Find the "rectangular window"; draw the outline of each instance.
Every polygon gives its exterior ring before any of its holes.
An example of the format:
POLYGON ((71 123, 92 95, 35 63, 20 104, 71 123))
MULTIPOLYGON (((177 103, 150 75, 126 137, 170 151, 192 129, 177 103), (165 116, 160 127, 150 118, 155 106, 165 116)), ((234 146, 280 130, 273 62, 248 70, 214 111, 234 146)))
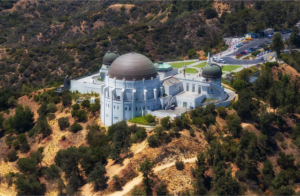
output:
POLYGON ((140 112, 141 111, 141 107, 139 107, 140 112))
POLYGON ((136 106, 136 110, 137 112, 137 108, 136 106))
POLYGON ((131 107, 129 107, 129 111, 131 111, 131 107))
POLYGON ((118 117, 114 117, 115 120, 118 120, 118 117))
POLYGON ((201 94, 201 88, 202 87, 198 86, 198 94, 201 94))
POLYGON ((127 111, 127 107, 125 107, 125 111, 127 111))
POLYGON ((119 110, 119 106, 117 106, 117 110, 119 110))
POLYGON ((193 84, 192 87, 192 92, 195 92, 195 84, 193 84))
POLYGON ((143 110, 145 110, 145 106, 144 105, 143 110))
POLYGON ((189 84, 187 82, 186 87, 186 91, 189 91, 189 84))
POLYGON ((114 110, 116 108, 114 104, 114 110))

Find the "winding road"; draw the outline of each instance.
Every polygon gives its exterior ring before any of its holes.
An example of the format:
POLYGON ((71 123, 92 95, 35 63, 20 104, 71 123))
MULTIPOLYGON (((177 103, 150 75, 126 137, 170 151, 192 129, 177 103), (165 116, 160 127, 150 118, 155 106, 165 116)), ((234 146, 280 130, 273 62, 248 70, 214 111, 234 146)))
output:
MULTIPOLYGON (((120 196, 124 195, 130 191, 135 185, 137 185, 142 182, 142 174, 138 174, 140 175, 136 177, 130 181, 125 185, 121 191, 118 191, 111 194, 110 196, 120 196)), ((154 173, 158 172, 159 171, 163 170, 167 168, 175 165, 175 161, 173 162, 172 162, 157 166, 153 169, 154 173)), ((197 158, 195 157, 187 159, 185 159, 181 160, 185 163, 188 163, 195 162, 197 158)))

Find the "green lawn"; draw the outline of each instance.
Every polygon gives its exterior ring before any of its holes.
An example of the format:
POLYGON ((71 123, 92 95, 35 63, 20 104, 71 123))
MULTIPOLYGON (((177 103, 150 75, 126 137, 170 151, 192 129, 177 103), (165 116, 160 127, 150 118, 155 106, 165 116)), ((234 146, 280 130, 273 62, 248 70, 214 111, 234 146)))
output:
POLYGON ((191 68, 186 68, 185 71, 187 73, 191 73, 192 74, 197 73, 197 69, 191 68))
POLYGON ((198 64, 192 67, 200 68, 203 68, 207 63, 208 62, 205 62, 198 64))
POLYGON ((145 117, 146 116, 139 116, 141 117, 136 117, 132 119, 129 120, 129 122, 140 124, 145 125, 149 125, 149 123, 145 117))
POLYGON ((194 63, 198 61, 196 60, 194 61, 190 61, 186 62, 188 61, 184 61, 171 63, 168 64, 172 65, 173 68, 180 68, 184 66, 182 65, 189 65, 194 63))
POLYGON ((226 71, 229 72, 239 68, 243 66, 235 65, 226 65, 222 67, 222 71, 226 71))

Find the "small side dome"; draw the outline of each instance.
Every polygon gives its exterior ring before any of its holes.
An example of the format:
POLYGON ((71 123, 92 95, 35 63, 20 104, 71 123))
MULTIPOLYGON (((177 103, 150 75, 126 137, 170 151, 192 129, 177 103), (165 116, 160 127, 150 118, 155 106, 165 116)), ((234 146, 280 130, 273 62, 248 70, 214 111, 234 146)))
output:
POLYGON ((120 56, 117 51, 113 52, 108 51, 104 56, 103 59, 103 64, 109 66, 113 63, 114 60, 120 56))
POLYGON ((208 64, 203 68, 202 73, 202 77, 207 78, 221 78, 222 74, 222 70, 220 66, 216 64, 208 64))
POLYGON ((153 65, 156 67, 157 71, 161 71, 163 72, 166 71, 164 72, 172 70, 174 68, 172 66, 168 64, 161 61, 159 61, 153 65))

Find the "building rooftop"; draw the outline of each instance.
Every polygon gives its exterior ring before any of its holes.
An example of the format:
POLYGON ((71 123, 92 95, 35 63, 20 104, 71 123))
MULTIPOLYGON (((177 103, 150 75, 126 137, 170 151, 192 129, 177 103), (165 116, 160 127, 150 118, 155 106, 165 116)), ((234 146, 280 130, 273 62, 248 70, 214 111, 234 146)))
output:
POLYGON ((165 80, 164 80, 162 84, 165 86, 171 86, 181 82, 181 81, 176 78, 172 77, 170 78, 169 78, 165 80))
POLYGON ((193 98, 193 99, 197 98, 201 96, 201 94, 198 94, 194 92, 190 92, 184 91, 176 95, 176 97, 189 98, 193 98))

